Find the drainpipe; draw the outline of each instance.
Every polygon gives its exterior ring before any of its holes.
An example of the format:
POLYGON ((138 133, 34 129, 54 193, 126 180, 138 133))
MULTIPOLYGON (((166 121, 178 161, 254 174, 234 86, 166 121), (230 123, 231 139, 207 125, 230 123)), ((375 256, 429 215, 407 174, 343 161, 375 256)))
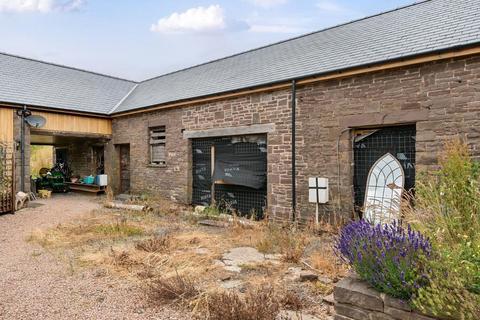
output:
POLYGON ((292 80, 291 92, 292 96, 292 122, 291 139, 292 147, 291 145, 292 155, 292 161, 291 159, 292 165, 291 171, 292 179, 292 221, 295 222, 296 220, 296 205, 297 207, 296 198, 296 88, 297 84, 296 80, 292 80))

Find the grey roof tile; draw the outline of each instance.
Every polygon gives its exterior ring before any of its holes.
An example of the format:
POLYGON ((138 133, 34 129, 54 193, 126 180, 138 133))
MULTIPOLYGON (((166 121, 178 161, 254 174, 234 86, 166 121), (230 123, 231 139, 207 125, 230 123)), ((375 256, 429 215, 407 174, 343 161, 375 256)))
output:
POLYGON ((0 53, 0 102, 24 104, 82 112, 108 114, 118 103, 121 99, 127 95, 134 86, 135 82, 116 78, 86 71, 16 56, 0 53))
POLYGON ((68 110, 106 114, 122 112, 155 105, 215 94, 324 73, 456 47, 480 43, 480 0, 429 0, 292 39, 154 78, 139 83, 57 65, 0 53, 0 102, 5 102, 35 105, 68 110))
POLYGON ((459 46, 463 46, 480 42, 480 0, 432 0, 419 3, 296 38, 183 70, 158 77, 142 82, 136 88, 113 113, 122 112, 144 107, 262 85, 316 74, 320 74, 367 64, 400 58, 459 46))

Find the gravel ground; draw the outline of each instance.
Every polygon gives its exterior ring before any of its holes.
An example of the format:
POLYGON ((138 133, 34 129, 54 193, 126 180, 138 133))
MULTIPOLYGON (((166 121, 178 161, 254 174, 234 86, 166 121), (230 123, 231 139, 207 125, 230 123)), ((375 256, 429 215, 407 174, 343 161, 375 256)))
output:
POLYGON ((52 199, 35 201, 42 206, 22 210, 13 215, 0 216, 0 319, 70 319, 189 319, 188 315, 183 315, 169 308, 157 309, 148 306, 142 293, 138 288, 132 288, 131 284, 107 277, 99 277, 96 270, 72 270, 69 266, 69 257, 54 255, 37 245, 26 241, 31 232, 39 228, 44 229, 79 217, 100 206, 98 200, 94 197, 75 194, 61 195, 54 195, 52 199))

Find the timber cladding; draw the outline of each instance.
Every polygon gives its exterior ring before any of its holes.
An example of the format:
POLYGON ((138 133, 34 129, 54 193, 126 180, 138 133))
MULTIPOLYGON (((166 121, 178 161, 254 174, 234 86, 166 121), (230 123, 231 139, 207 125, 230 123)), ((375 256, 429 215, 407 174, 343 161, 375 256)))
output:
MULTIPOLYGON (((327 177, 330 183, 330 203, 321 207, 321 216, 331 217, 333 212, 338 212, 343 217, 349 217, 353 211, 353 158, 351 128, 378 127, 407 124, 416 124, 416 169, 420 170, 435 167, 437 156, 441 153, 444 142, 458 135, 466 139, 476 157, 480 157, 480 55, 476 55, 375 72, 300 86, 297 93, 296 152, 297 174, 297 195, 299 215, 303 219, 311 219, 316 207, 308 202, 308 186, 307 181, 309 177, 327 177)), ((288 218, 291 212, 291 92, 287 88, 269 93, 257 93, 232 99, 118 117, 113 120, 113 138, 115 144, 131 144, 131 185, 133 191, 154 190, 180 201, 189 202, 191 195, 191 141, 183 137, 182 130, 190 133, 203 130, 235 128, 263 124, 272 125, 274 129, 267 133, 268 150, 267 163, 268 213, 277 218, 288 218), (148 128, 166 126, 166 166, 153 166, 149 164, 148 128)))
MULTIPOLYGON (((58 113, 34 111, 33 114, 43 116, 47 121, 45 127, 35 130, 39 131, 64 132, 86 134, 92 134, 111 135, 112 133, 111 119, 76 115, 71 115, 58 113)), ((14 131, 15 109, 9 108, 0 108, 0 141, 4 141, 9 142, 13 141, 15 135, 14 131)))
POLYGON ((0 108, 0 142, 9 142, 13 141, 13 113, 12 109, 6 108, 0 108))
POLYGON ((34 111, 33 114, 42 116, 47 119, 46 124, 43 128, 37 130, 60 132, 84 133, 110 135, 112 132, 111 123, 111 119, 76 115, 70 115, 57 113, 34 111))

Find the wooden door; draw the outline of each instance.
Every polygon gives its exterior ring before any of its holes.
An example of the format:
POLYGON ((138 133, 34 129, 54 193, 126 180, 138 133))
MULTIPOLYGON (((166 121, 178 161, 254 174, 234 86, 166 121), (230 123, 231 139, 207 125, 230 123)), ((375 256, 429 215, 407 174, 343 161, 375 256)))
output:
POLYGON ((128 193, 130 190, 130 146, 128 145, 120 145, 120 192, 123 193, 128 193))

